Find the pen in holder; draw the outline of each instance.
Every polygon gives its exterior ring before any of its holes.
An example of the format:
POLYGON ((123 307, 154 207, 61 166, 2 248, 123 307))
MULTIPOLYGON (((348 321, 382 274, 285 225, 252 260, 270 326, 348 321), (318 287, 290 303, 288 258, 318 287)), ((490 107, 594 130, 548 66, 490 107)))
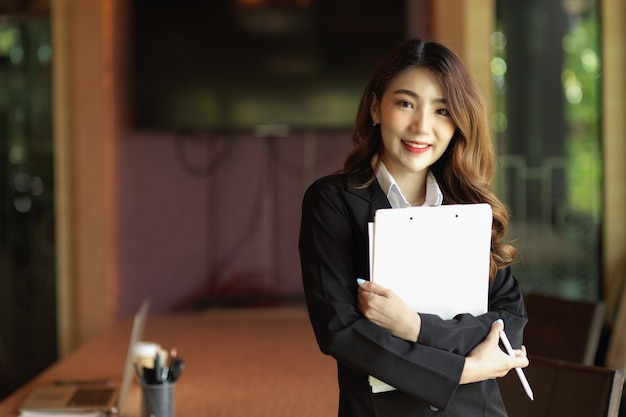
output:
POLYGON ((135 370, 141 386, 142 395, 141 408, 141 417, 174 417, 174 394, 175 382, 179 377, 184 367, 184 363, 177 355, 174 349, 167 362, 162 358, 166 357, 159 352, 154 356, 153 363, 151 367, 144 366, 140 368, 139 364, 134 363, 135 370))
MULTIPOLYGON (((155 356, 161 352, 161 355, 166 354, 167 356, 167 352, 163 350, 159 344, 155 342, 145 341, 141 341, 136 343, 133 349, 133 362, 138 366, 141 371, 144 367, 151 368, 154 363, 155 356)), ((166 359, 163 356, 162 359, 166 359)))

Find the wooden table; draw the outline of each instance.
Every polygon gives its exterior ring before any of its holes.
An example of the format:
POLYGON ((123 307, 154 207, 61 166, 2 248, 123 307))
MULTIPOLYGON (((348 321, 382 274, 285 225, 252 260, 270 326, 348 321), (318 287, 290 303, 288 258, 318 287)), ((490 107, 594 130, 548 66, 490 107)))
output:
MULTIPOLYGON (((199 314, 155 315, 148 318, 143 339, 157 342, 167 349, 176 348, 180 357, 185 360, 185 369, 175 388, 175 404, 176 416, 213 417, 290 416, 336 416, 338 395, 335 361, 318 350, 304 307, 272 309, 215 310, 199 314)), ((120 379, 130 336, 131 320, 126 320, 80 348, 52 366, 0 403, 0 416, 15 416, 20 404, 36 384, 59 379, 120 379)), ((140 390, 137 384, 132 384, 122 408, 121 416, 139 416, 140 402, 140 390)))

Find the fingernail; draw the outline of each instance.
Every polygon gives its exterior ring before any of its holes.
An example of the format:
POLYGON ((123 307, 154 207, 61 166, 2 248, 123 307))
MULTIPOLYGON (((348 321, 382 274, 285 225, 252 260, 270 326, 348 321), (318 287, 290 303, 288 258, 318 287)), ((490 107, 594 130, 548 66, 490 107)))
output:
POLYGON ((360 285, 364 283, 365 281, 366 283, 366 280, 362 278, 357 278, 357 284, 360 285))
POLYGON ((497 319, 496 322, 503 324, 504 324, 504 321, 500 318, 501 319, 497 319))

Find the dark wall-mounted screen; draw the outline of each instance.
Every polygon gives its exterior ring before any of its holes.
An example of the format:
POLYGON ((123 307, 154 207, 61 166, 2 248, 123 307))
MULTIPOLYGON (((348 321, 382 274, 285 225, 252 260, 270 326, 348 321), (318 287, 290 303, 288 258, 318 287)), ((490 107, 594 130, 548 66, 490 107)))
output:
POLYGON ((261 124, 284 124, 293 129, 335 129, 352 127, 361 93, 376 64, 391 48, 406 37, 405 0, 132 0, 132 81, 133 123, 135 129, 180 131, 249 130, 261 124))

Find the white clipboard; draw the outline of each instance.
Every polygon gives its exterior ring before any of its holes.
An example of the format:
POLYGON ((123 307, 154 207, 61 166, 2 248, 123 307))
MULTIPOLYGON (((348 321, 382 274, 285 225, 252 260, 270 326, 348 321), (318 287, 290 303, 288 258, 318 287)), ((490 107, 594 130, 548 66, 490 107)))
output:
POLYGON ((460 313, 482 314, 487 311, 492 217, 490 204, 472 204, 413 207, 398 209, 381 209, 376 212, 371 256, 373 281, 394 291, 417 312, 436 314, 445 319, 449 319, 460 313))
MULTIPOLYGON (((377 210, 374 223, 370 227, 370 264, 372 281, 392 290, 399 296, 416 312, 436 314, 446 320, 462 313, 469 313, 476 316, 487 312, 492 218, 491 206, 485 203, 475 204, 428 206, 377 210)), ((384 392, 394 388, 370 376, 373 392, 384 392)))

